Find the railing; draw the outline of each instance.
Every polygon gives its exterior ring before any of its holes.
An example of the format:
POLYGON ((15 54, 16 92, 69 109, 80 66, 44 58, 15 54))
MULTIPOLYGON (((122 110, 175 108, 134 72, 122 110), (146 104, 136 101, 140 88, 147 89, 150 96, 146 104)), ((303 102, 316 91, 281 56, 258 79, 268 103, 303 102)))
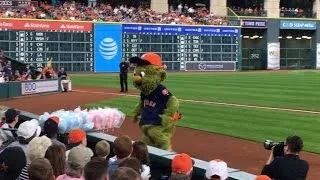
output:
POLYGON ((316 14, 311 11, 313 10, 297 11, 293 9, 291 10, 285 9, 287 10, 280 10, 280 17, 298 18, 312 18, 316 17, 316 14))
POLYGON ((244 9, 246 10, 240 9, 241 10, 237 9, 233 9, 233 12, 235 12, 237 16, 255 16, 266 17, 267 15, 267 11, 265 10, 254 10, 250 9, 252 10, 244 9))

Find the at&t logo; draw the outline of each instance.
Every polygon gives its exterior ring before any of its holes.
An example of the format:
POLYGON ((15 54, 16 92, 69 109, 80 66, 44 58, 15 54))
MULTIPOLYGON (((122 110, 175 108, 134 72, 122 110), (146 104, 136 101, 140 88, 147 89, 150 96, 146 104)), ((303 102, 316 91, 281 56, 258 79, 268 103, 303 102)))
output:
POLYGON ((103 58, 103 59, 107 60, 111 60, 117 55, 118 51, 118 46, 115 40, 111 38, 105 38, 100 42, 99 49, 100 54, 103 58))

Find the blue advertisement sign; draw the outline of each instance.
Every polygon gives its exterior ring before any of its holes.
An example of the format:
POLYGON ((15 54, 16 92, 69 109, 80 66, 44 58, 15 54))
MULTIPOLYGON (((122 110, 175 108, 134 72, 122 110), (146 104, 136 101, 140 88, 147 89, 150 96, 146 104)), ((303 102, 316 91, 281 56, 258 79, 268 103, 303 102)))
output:
POLYGON ((263 20, 241 20, 241 26, 244 28, 267 28, 267 21, 263 20))
POLYGON ((315 30, 317 29, 316 25, 316 21, 295 21, 281 20, 280 23, 280 29, 292 29, 309 30, 315 30))
POLYGON ((188 26, 166 25, 150 25, 128 24, 123 24, 122 27, 123 33, 151 34, 180 35, 186 35, 190 34, 195 35, 202 35, 223 36, 238 36, 240 32, 238 28, 230 27, 220 27, 198 26, 188 26))
POLYGON ((118 72, 120 71, 119 64, 121 60, 122 54, 122 30, 121 25, 98 24, 94 24, 94 71, 97 72, 118 72))

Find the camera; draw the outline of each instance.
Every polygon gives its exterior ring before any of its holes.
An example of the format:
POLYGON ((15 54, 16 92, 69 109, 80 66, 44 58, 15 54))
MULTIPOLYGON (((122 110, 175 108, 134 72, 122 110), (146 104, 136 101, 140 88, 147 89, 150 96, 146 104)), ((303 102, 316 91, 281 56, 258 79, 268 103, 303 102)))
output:
POLYGON ((266 140, 264 143, 264 148, 267 150, 271 150, 274 146, 273 155, 275 157, 285 156, 284 155, 284 144, 286 143, 279 141, 281 142, 274 142, 270 140, 266 140))

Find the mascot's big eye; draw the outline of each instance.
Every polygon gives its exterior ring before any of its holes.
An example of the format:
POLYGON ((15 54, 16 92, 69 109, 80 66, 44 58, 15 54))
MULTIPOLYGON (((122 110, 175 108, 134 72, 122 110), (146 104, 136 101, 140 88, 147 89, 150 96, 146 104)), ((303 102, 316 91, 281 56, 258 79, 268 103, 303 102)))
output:
POLYGON ((142 77, 146 76, 145 75, 145 72, 141 72, 140 75, 142 77))

